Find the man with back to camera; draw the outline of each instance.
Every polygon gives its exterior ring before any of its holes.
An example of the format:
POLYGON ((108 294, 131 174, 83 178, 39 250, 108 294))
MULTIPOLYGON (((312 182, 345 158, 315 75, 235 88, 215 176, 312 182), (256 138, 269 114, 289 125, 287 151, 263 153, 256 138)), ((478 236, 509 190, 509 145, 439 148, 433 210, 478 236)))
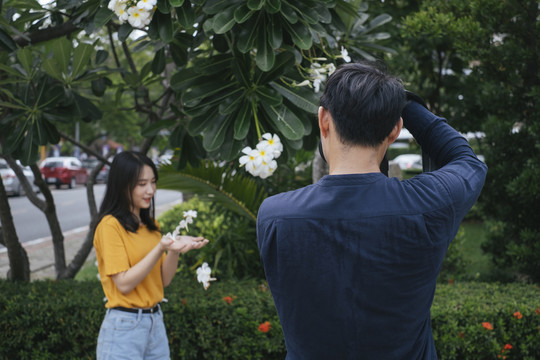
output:
POLYGON ((329 166, 329 174, 313 185, 267 198, 259 209, 257 225, 258 243, 265 273, 283 329, 288 360, 297 359, 437 359, 430 321, 430 309, 434 295, 437 277, 448 246, 455 236, 463 218, 478 198, 488 169, 475 155, 465 138, 419 103, 420 99, 412 94, 407 95, 400 80, 387 74, 373 63, 343 64, 329 79, 321 99, 318 114, 322 149, 329 166), (389 145, 398 137, 404 125, 440 169, 403 181, 387 177, 380 172, 379 166, 389 145))

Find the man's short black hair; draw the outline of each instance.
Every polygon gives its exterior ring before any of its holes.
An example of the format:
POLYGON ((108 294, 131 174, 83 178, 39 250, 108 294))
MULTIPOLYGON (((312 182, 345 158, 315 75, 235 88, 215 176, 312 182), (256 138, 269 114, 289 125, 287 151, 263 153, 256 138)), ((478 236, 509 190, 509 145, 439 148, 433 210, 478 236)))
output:
POLYGON ((401 81, 397 78, 386 73, 378 63, 372 62, 342 64, 328 79, 325 90, 320 100, 320 105, 330 112, 335 124, 336 130, 342 142, 347 145, 377 146, 388 136, 399 120, 403 108, 405 104, 405 91, 401 81))

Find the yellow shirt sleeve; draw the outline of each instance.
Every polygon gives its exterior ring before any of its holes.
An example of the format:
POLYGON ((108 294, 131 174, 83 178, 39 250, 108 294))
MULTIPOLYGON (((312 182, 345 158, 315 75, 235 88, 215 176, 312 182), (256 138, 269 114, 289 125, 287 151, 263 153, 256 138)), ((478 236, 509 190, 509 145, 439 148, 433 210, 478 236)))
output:
POLYGON ((125 230, 118 220, 112 216, 108 215, 101 220, 96 229, 94 237, 94 244, 102 286, 107 300, 106 308, 121 306, 133 308, 147 308, 152 307, 162 300, 164 296, 161 269, 165 257, 164 253, 147 276, 129 294, 122 294, 117 288, 111 276, 129 269, 147 255, 160 241, 162 235, 157 231, 151 231, 145 226, 140 226, 136 234, 125 230))

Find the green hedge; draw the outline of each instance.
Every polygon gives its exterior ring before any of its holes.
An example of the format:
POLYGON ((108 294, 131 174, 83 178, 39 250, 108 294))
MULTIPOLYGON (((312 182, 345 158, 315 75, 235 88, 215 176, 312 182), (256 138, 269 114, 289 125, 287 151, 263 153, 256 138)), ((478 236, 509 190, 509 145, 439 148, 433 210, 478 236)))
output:
MULTIPOLYGON (((166 291, 167 302, 163 307, 173 359, 284 359, 285 349, 281 329, 270 294, 265 285, 255 280, 235 281, 217 280, 206 292, 194 279, 177 277, 166 291), (270 325, 269 331, 263 333, 264 325, 267 321, 270 325)), ((432 320, 436 345, 440 359, 497 359, 499 355, 512 359, 540 359, 540 289, 534 285, 512 284, 504 285, 480 283, 457 283, 438 287, 432 310, 432 320), (482 323, 490 323, 492 330, 486 329, 482 323)), ((103 295, 99 281, 38 281, 30 283, 16 283, 0 280, 0 359, 94 359, 98 330, 104 315, 103 295)))

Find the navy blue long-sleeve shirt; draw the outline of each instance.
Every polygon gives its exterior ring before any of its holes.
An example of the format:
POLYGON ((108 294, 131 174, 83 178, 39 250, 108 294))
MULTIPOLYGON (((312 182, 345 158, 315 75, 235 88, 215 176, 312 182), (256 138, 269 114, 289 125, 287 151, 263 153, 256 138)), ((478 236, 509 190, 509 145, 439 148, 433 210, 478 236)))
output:
POLYGON ((462 219, 478 198, 488 169, 475 155, 465 139, 441 119, 413 101, 403 111, 404 124, 440 169, 402 181, 376 173, 325 176, 315 184, 296 190, 267 198, 259 209, 257 225, 258 243, 267 281, 273 296, 284 334, 289 359, 437 359, 431 328, 430 311, 439 271, 449 244, 454 239, 462 219))

